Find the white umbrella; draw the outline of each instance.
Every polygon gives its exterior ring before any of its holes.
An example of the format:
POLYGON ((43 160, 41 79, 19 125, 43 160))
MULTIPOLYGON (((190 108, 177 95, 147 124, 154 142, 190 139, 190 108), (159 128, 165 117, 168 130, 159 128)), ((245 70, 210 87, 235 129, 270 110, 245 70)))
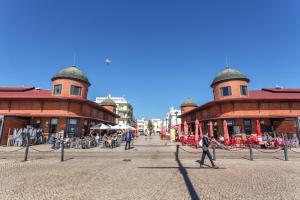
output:
POLYGON ((116 126, 112 126, 111 129, 112 130, 117 130, 128 129, 128 127, 124 125, 114 125, 116 126))
POLYGON ((110 129, 111 126, 110 125, 100 124, 102 123, 98 124, 90 128, 90 129, 99 130, 106 130, 110 129))
POLYGON ((127 125, 127 129, 132 130, 136 130, 134 127, 127 125))
POLYGON ((91 129, 100 129, 100 127, 102 124, 101 123, 96 125, 95 125, 90 128, 91 129))
POLYGON ((100 126, 100 130, 107 130, 111 128, 111 127, 112 126, 103 124, 100 126))

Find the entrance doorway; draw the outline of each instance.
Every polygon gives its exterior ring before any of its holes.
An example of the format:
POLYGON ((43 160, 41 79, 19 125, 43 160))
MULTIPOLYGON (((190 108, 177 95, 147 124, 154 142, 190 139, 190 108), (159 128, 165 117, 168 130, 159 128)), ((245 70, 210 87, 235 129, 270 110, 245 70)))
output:
POLYGON ((69 118, 68 121, 67 128, 67 132, 68 136, 72 137, 75 136, 79 136, 79 119, 69 118))

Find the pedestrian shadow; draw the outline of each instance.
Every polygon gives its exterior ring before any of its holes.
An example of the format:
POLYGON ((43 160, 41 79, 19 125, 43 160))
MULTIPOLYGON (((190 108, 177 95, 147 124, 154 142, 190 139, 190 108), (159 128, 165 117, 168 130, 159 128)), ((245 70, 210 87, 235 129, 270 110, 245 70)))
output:
POLYGON ((244 156, 240 158, 251 161, 249 157, 246 156, 244 156))
POLYGON ((180 160, 176 154, 175 152, 175 156, 178 166, 178 168, 180 172, 184 179, 185 183, 190 195, 191 199, 196 200, 200 200, 200 199, 190 179, 188 175, 188 173, 186 169, 182 164, 180 160))
POLYGON ((72 157, 64 159, 64 161, 74 160, 73 159, 75 158, 72 157))
POLYGON ((282 161, 286 161, 282 158, 279 158, 275 156, 274 155, 273 159, 277 159, 282 161))
MULTIPOLYGON (((223 167, 214 168, 211 166, 206 164, 202 164, 207 167, 203 168, 200 168, 201 169, 212 169, 216 170, 221 169, 227 169, 223 167)), ((201 161, 200 160, 196 160, 195 162, 199 163, 199 166, 201 161)), ((198 169, 199 169, 199 168, 198 168, 198 169)))
POLYGON ((139 167, 137 168, 152 169, 178 169, 184 180, 188 191, 190 196, 192 200, 200 200, 200 198, 197 193, 189 177, 188 173, 186 169, 201 169, 198 167, 184 167, 175 152, 175 159, 177 162, 178 167, 139 167))

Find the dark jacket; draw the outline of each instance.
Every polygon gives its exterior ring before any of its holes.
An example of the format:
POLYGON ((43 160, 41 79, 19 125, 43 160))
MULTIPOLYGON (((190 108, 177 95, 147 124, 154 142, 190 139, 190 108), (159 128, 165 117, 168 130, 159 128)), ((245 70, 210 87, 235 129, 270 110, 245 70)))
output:
POLYGON ((132 138, 132 136, 131 132, 127 132, 125 136, 125 141, 130 142, 132 138))
POLYGON ((208 151, 209 149, 208 148, 211 142, 210 141, 208 137, 209 136, 204 136, 202 140, 203 143, 202 146, 203 151, 208 151))

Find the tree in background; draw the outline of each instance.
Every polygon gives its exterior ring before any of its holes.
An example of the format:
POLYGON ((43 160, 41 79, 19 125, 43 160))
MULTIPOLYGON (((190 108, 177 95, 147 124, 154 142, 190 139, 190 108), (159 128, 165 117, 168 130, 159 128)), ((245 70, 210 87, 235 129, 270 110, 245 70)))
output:
POLYGON ((151 120, 149 120, 147 127, 150 133, 150 136, 153 132, 154 126, 151 120))

